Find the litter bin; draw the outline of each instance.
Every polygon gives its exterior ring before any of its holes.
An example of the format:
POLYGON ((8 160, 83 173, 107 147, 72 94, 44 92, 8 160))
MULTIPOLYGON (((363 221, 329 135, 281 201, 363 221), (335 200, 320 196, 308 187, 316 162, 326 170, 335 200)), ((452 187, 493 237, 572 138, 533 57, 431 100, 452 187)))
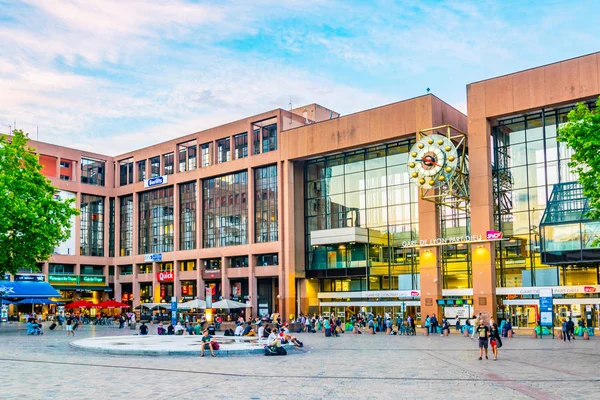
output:
POLYGON ((129 324, 130 330, 136 330, 136 328, 137 324, 135 323, 131 323, 129 324))

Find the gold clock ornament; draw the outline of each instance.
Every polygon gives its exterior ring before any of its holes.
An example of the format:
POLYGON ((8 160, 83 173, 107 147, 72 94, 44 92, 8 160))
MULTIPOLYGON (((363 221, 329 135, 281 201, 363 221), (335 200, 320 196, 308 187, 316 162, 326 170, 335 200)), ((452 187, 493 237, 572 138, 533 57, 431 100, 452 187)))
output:
POLYGON ((449 138, 436 134, 421 138, 413 147, 410 152, 408 162, 409 172, 413 182, 423 189, 431 189, 440 187, 448 182, 455 172, 458 165, 458 154, 455 146, 449 138))

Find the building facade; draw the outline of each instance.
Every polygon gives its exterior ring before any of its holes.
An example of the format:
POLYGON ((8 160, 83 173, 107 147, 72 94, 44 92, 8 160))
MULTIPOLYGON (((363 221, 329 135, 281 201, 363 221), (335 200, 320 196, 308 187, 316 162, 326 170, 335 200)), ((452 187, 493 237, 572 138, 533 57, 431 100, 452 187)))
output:
POLYGON ((52 180, 61 197, 74 198, 81 214, 74 219, 71 238, 57 248, 51 260, 41 265, 43 275, 68 300, 113 298, 136 305, 146 302, 169 302, 172 295, 183 301, 207 295, 247 302, 253 315, 277 312, 287 317, 301 313, 335 313, 343 319, 360 312, 422 317, 434 313, 452 318, 472 316, 477 311, 512 319, 514 326, 532 326, 539 319, 538 294, 540 286, 554 288, 556 315, 588 319, 597 327, 600 284, 600 252, 590 245, 600 232, 600 224, 585 220, 586 201, 568 165, 571 150, 556 141, 556 133, 577 101, 593 104, 600 93, 600 52, 472 84, 467 86, 468 117, 431 94, 344 116, 315 104, 288 111, 279 109, 114 157, 31 141, 39 153, 44 174, 52 180), (464 172, 454 172, 455 158, 463 160, 464 172), (453 183, 466 190, 462 195, 451 190, 453 183), (437 168, 443 157, 447 174, 437 168), (453 207, 451 197, 460 199, 453 207))

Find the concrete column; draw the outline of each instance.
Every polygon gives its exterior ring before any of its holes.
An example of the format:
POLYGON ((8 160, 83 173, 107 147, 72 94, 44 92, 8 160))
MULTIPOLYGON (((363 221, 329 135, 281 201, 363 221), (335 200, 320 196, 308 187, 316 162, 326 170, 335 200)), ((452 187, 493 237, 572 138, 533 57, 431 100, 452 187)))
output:
POLYGON ((294 242, 295 234, 294 229, 295 225, 294 214, 295 205, 294 198, 294 162, 286 161, 278 165, 278 231, 280 247, 279 260, 279 284, 280 306, 282 316, 286 321, 291 314, 297 315, 296 304, 296 283, 295 254, 294 242))
POLYGON ((114 288, 113 298, 117 301, 121 302, 122 295, 122 291, 121 284, 118 278, 119 278, 118 268, 115 264, 114 288))
POLYGON ((161 301, 160 294, 160 283, 158 282, 157 273, 159 271, 159 267, 157 262, 153 262, 152 265, 152 278, 153 298, 153 302, 157 303, 161 301))
MULTIPOLYGON (((196 249, 201 249, 203 246, 203 203, 202 180, 198 180, 196 183, 196 213, 197 211, 196 220, 196 249)), ((200 264, 197 264, 199 271, 200 269, 200 264)))
POLYGON ((134 308, 139 305, 141 304, 140 297, 140 285, 138 279, 138 267, 134 262, 133 267, 133 277, 132 281, 133 281, 132 285, 133 297, 133 306, 134 308))
POLYGON ((248 257, 248 293, 252 311, 251 312, 253 316, 258 316, 258 304, 257 299, 258 295, 257 286, 257 280, 255 275, 256 261, 252 254, 249 254, 248 257))
POLYGON ((181 292, 181 284, 180 275, 181 261, 174 261, 173 263, 174 281, 173 285, 174 295, 175 296, 179 299, 180 299, 182 295, 181 292))
POLYGON ((221 281, 222 291, 221 289, 223 299, 230 299, 231 289, 231 287, 227 272, 228 268, 227 259, 224 255, 221 258, 221 281))
POLYGON ((180 202, 179 185, 175 184, 173 188, 173 203, 174 207, 173 209, 174 219, 173 217, 174 240, 173 251, 180 250, 180 227, 179 223, 180 215, 180 202))
POLYGON ((202 271, 201 260, 197 259, 196 260, 196 269, 197 275, 196 279, 197 285, 197 292, 196 296, 200 299, 206 300, 204 299, 206 298, 205 291, 205 287, 204 289, 205 283, 203 278, 202 271))

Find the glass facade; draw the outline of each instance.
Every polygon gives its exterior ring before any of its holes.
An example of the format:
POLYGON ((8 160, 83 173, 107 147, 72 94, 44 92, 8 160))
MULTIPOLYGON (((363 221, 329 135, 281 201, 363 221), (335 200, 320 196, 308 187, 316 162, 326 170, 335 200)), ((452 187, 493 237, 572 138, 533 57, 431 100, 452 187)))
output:
POLYGON ((231 142, 229 137, 218 140, 217 141, 217 163, 222 163, 227 162, 231 160, 231 142))
MULTIPOLYGON (((442 280, 444 289, 459 289, 472 288, 472 274, 471 251, 472 245, 468 244, 448 244, 440 248, 441 252, 441 264, 443 276, 442 280)), ((440 220, 441 236, 445 238, 458 237, 470 235, 470 227, 469 212, 447 207, 440 207, 440 220)))
POLYGON ((188 250, 196 248, 196 182, 191 182, 179 185, 179 237, 180 241, 179 246, 179 250, 188 250))
POLYGON ((174 173, 174 153, 163 154, 164 172, 165 175, 170 175, 174 173))
POLYGON ((104 256, 104 197, 82 194, 80 205, 80 255, 93 256, 104 256))
POLYGON ((260 154, 261 148, 260 146, 261 142, 261 133, 260 129, 254 129, 253 132, 253 155, 255 155, 260 154))
POLYGON ((271 151, 277 150, 277 124, 272 124, 262 128, 262 151, 263 153, 271 151))
POLYGON ((109 203, 109 257, 114 257, 115 253, 115 198, 110 198, 109 203))
POLYGON ((248 136, 246 132, 241 134, 236 135, 233 137, 234 143, 234 159, 239 159, 244 158, 248 156, 248 140, 247 142, 248 136))
POLYGON ((81 183, 100 186, 105 186, 105 162, 88 158, 81 158, 81 183))
POLYGON ((142 160, 137 162, 137 170, 138 174, 137 179, 139 181, 144 181, 142 180, 146 179, 146 160, 142 160))
POLYGON ((568 166, 572 152, 564 143, 558 143, 556 139, 557 130, 567 122, 566 115, 573 107, 567 107, 561 109, 545 110, 527 115, 500 120, 493 130, 493 182, 495 227, 504 233, 504 237, 511 240, 496 243, 497 286, 504 287, 529 286, 547 286, 560 284, 560 270, 558 266, 545 264, 541 260, 540 253, 541 247, 540 222, 554 185, 558 183, 577 181, 577 176, 571 172, 568 166))
POLYGON ((278 241, 278 198, 277 175, 277 164, 265 167, 257 168, 254 170, 255 186, 254 184, 255 195, 255 240, 257 243, 278 241))
POLYGON ((178 147, 178 171, 181 172, 191 171, 196 169, 196 155, 197 151, 196 140, 193 140, 186 143, 180 144, 178 147))
POLYGON ((211 165, 211 147, 212 147, 210 143, 206 143, 202 145, 201 146, 201 167, 206 167, 211 165))
POLYGON ((418 251, 401 247, 403 241, 418 240, 418 188, 411 183, 406 165, 408 152, 414 141, 406 140, 400 142, 369 148, 308 161, 305 167, 305 202, 307 270, 348 269, 357 268, 356 273, 364 275, 367 268, 369 287, 373 290, 397 289, 399 285, 411 289, 418 285, 418 251), (311 232, 350 227, 366 229, 368 240, 363 243, 347 243, 312 246, 311 241, 311 232))
POLYGON ((203 180, 203 230, 204 238, 203 248, 248 244, 247 225, 248 205, 247 200, 248 196, 247 171, 243 171, 235 173, 203 180))
POLYGON ((133 167, 134 165, 132 160, 124 160, 119 162, 119 185, 122 186, 133 183, 133 167))
POLYGON ((170 252, 174 250, 174 213, 173 185, 172 186, 144 192, 139 194, 138 220, 139 226, 138 232, 139 244, 139 254, 170 252))
POLYGON ((119 256, 128 256, 132 255, 133 247, 133 195, 119 197, 120 205, 120 223, 119 256))
POLYGON ((248 261, 248 256, 237 256, 235 257, 231 257, 230 260, 230 267, 233 268, 244 268, 249 266, 248 261))

